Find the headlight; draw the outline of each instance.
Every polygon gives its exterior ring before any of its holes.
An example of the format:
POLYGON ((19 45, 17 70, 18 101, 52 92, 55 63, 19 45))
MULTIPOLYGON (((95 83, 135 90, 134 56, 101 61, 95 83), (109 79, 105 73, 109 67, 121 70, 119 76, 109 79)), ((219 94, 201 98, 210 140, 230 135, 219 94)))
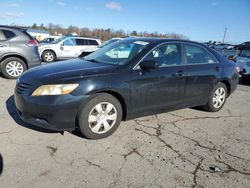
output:
POLYGON ((62 95, 71 93, 72 91, 76 89, 79 85, 80 84, 57 84, 55 85, 43 85, 37 88, 32 94, 32 96, 36 96, 53 95, 62 95))

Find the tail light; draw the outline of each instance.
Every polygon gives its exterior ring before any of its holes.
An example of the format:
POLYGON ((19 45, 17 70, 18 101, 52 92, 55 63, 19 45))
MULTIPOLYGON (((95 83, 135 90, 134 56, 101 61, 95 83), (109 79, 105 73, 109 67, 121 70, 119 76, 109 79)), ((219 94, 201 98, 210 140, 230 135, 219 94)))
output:
POLYGON ((237 65, 235 69, 235 70, 237 74, 240 74, 240 69, 237 65))
POLYGON ((34 39, 32 39, 28 41, 27 44, 29 46, 38 46, 38 42, 34 39))

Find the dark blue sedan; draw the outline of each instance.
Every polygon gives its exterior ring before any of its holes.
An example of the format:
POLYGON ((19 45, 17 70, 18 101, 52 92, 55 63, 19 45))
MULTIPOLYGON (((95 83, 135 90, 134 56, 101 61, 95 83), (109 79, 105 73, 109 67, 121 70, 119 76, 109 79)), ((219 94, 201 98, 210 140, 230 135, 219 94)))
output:
POLYGON ((126 120, 143 116, 184 108, 198 106, 202 106, 208 111, 215 112, 220 110, 223 106, 227 98, 236 89, 238 81, 238 73, 234 63, 223 57, 213 50, 199 43, 188 41, 170 39, 148 38, 131 38, 107 45, 84 58, 63 61, 41 66, 28 71, 21 76, 17 81, 15 92, 15 101, 18 113, 24 121, 43 128, 57 130, 61 131, 78 129, 86 138, 95 139, 106 137, 112 134, 117 128, 122 120, 126 120))

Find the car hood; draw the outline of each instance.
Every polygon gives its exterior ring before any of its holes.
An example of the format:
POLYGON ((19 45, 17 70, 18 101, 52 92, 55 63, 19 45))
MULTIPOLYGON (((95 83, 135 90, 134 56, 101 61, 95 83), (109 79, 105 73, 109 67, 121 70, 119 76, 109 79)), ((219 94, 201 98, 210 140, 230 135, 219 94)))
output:
POLYGON ((25 72, 18 80, 18 82, 29 83, 27 84, 32 84, 32 82, 47 83, 53 83, 62 80, 68 80, 77 79, 85 77, 92 75, 108 74, 115 70, 117 66, 113 65, 98 63, 96 63, 88 61, 79 58, 77 59, 70 60, 64 61, 60 61, 49 64, 45 64, 31 69, 25 72))

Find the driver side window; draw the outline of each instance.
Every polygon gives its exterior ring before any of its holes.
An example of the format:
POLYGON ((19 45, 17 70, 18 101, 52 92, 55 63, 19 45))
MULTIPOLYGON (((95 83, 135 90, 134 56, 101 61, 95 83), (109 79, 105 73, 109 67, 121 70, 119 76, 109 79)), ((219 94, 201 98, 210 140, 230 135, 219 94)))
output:
POLYGON ((164 67, 173 66, 181 64, 181 52, 179 44, 164 44, 156 48, 148 54, 144 60, 147 61, 154 61, 158 63, 159 68, 164 67))
POLYGON ((68 39, 63 42, 63 46, 76 46, 76 44, 75 39, 68 39))

